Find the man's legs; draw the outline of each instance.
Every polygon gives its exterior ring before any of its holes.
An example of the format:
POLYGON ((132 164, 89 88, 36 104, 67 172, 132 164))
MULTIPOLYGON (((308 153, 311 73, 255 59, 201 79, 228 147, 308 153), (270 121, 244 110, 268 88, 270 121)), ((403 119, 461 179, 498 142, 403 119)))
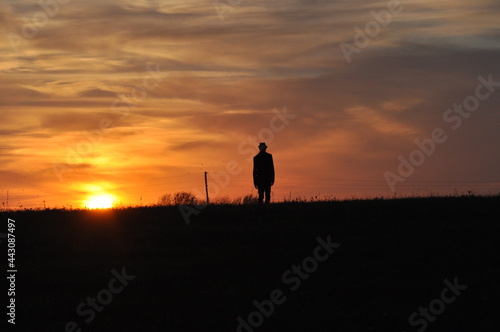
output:
POLYGON ((265 203, 268 204, 270 203, 271 187, 272 186, 267 186, 264 188, 265 196, 265 203))
POLYGON ((258 202, 259 204, 263 204, 264 196, 265 187, 261 185, 259 186, 258 187, 258 202))

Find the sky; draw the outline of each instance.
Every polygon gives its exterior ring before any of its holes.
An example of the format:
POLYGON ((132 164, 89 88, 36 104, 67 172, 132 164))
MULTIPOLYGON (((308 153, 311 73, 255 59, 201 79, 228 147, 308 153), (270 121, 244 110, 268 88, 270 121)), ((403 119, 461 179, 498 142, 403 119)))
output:
POLYGON ((189 191, 204 199, 204 172, 208 172, 209 193, 212 200, 256 194, 252 179, 252 158, 259 142, 265 141, 275 161, 276 179, 273 189, 273 201, 294 198, 361 198, 440 194, 496 194, 500 192, 500 132, 500 43, 500 2, 489 0, 336 1, 185 0, 181 1, 145 0, 41 0, 1 0, 0 7, 0 200, 2 207, 83 207, 96 195, 110 194, 118 205, 154 204, 162 194, 189 191))

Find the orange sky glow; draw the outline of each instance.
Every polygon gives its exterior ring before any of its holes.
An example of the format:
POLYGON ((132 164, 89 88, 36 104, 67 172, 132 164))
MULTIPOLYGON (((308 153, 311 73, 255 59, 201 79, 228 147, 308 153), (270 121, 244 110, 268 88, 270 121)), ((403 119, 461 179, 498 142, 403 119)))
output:
POLYGON ((109 207, 157 203, 161 194, 189 191, 204 199, 204 171, 208 172, 211 199, 257 194, 252 184, 252 160, 260 141, 266 142, 275 161, 276 181, 273 190, 273 201, 297 197, 338 198, 441 194, 496 194, 500 192, 500 65, 500 35, 497 28, 500 6, 497 1, 363 1, 244 1, 238 2, 140 0, 80 1, 49 1, 8 0, 0 2, 0 200, 2 207, 109 207))

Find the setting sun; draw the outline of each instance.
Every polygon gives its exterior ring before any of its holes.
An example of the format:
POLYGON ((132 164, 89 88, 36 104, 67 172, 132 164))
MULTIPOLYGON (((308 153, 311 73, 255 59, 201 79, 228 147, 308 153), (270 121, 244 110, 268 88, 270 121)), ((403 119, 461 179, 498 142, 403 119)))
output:
POLYGON ((97 194, 99 195, 94 195, 88 198, 86 202, 85 201, 85 206, 90 209, 103 209, 112 208, 114 204, 115 200, 115 196, 108 194, 97 194))

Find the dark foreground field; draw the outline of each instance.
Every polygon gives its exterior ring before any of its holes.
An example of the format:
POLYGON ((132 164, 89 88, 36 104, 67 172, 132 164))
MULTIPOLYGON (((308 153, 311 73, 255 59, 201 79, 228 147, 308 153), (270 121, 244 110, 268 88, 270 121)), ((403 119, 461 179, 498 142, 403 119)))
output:
MULTIPOLYGON (((276 204, 265 208, 253 205, 208 207, 186 225, 177 207, 143 208, 108 211, 30 211, 1 213, 1 233, 7 233, 7 217, 16 220, 16 331, 104 331, 425 331, 500 331, 500 294, 499 235, 500 197, 462 197, 276 204)), ((1 238, 2 262, 2 276, 7 269, 7 247, 5 238, 1 238)), ((2 296, 3 324, 7 321, 6 297, 2 296)), ((8 284, 2 284, 1 294, 7 294, 8 284)))

